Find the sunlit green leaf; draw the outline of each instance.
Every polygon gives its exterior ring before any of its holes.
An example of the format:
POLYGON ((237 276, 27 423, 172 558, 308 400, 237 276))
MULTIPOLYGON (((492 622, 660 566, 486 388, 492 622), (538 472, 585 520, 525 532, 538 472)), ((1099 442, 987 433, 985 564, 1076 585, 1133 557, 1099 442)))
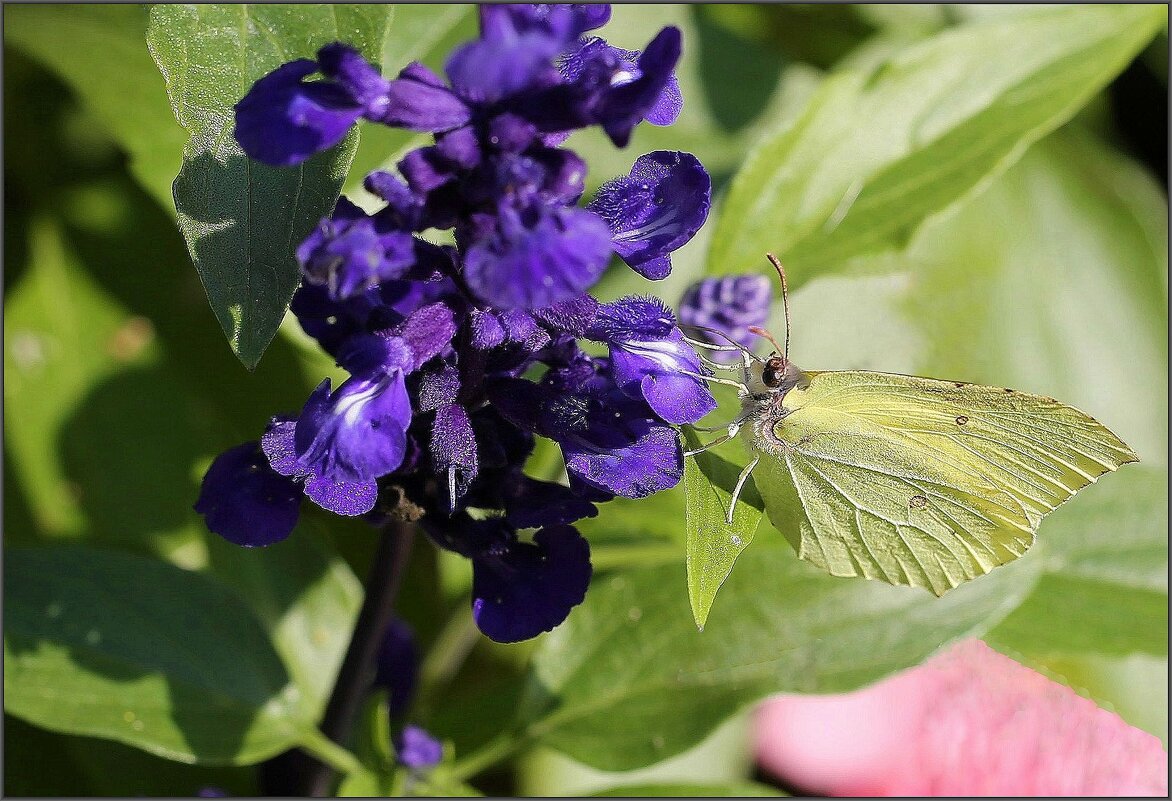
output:
POLYGON ((1167 497, 1168 475, 1164 468, 1129 467, 1130 482, 1106 482, 1093 493, 1084 493, 1056 512, 1047 525, 1042 557, 1048 570, 1026 601, 987 636, 988 642, 1018 657, 1036 660, 1087 653, 1125 656, 1134 652, 1166 656, 1168 644, 1167 593, 1167 497))
POLYGON ((797 119, 765 136, 748 155, 720 209, 709 255, 710 272, 737 272, 757 263, 765 251, 774 250, 788 265, 795 284, 842 267, 848 259, 901 244, 928 215, 941 210, 1013 163, 1028 145, 1067 120, 1137 54, 1162 24, 1165 12, 1161 7, 1066 5, 952 28, 899 52, 875 69, 843 72, 830 77, 797 119))
MULTIPOLYGON (((737 500, 731 525, 726 522, 733 491, 739 478, 740 468, 709 451, 685 458, 684 489, 686 500, 687 551, 686 563, 690 606, 697 626, 703 627, 717 593, 732 569, 737 558, 752 541, 765 508, 751 477, 747 479, 737 500)), ((701 440, 693 433, 687 430, 684 441, 689 449, 698 447, 701 440)))
POLYGON ((836 692, 852 689, 917 663, 951 639, 981 634, 1018 604, 1034 583, 1030 563, 1021 561, 937 599, 922 591, 830 577, 804 563, 774 533, 775 542, 758 542, 741 557, 703 631, 696 631, 684 598, 684 570, 678 565, 626 572, 595 583, 582 606, 539 644, 521 718, 541 742, 592 766, 608 770, 625 770, 655 763, 695 745, 741 707, 774 692, 836 692))
POLYGON ((247 158, 233 139, 234 107, 255 80, 284 63, 300 57, 313 57, 319 46, 342 39, 373 59, 378 58, 390 18, 390 6, 269 5, 159 5, 153 6, 147 41, 165 79, 174 114, 191 136, 173 189, 181 228, 213 309, 235 353, 246 366, 253 369, 278 328, 300 277, 294 249, 334 204, 356 147, 357 134, 352 132, 344 142, 297 167, 271 168, 247 158))

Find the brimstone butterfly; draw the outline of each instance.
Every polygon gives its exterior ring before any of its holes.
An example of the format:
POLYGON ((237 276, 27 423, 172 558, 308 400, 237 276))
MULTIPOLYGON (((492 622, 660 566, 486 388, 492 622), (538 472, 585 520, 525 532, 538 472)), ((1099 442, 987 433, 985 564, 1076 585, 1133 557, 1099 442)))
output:
POLYGON ((724 435, 689 456, 747 431, 752 459, 740 476, 728 508, 729 523, 739 494, 753 471, 771 523, 789 539, 801 557, 837 576, 862 576, 891 583, 923 587, 938 595, 1021 556, 1032 544, 1042 518, 1084 486, 1138 457, 1125 443, 1089 415, 1054 399, 1001 388, 870 371, 804 372, 788 359, 788 302, 782 265, 769 255, 781 278, 786 312, 786 346, 780 346, 765 330, 753 329, 778 349, 765 360, 738 344, 720 345, 690 340, 695 346, 740 352, 743 363, 734 367, 709 362, 710 366, 741 371, 741 382, 708 378, 738 387, 743 410, 724 435))

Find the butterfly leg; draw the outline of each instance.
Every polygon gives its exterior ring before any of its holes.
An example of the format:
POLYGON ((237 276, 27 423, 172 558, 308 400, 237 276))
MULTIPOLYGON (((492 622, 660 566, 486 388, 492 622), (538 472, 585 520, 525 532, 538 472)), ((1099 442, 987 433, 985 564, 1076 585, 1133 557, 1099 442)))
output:
POLYGON ((741 492, 752 471, 760 461, 760 457, 755 457, 752 461, 746 465, 739 476, 731 497, 726 516, 726 522, 729 526, 733 523, 733 519, 735 508, 741 492))
POLYGON ((683 456, 693 456, 711 449, 728 441, 731 437, 727 434, 726 434, 706 444, 705 444, 698 448, 691 450, 687 450, 683 452, 683 456))

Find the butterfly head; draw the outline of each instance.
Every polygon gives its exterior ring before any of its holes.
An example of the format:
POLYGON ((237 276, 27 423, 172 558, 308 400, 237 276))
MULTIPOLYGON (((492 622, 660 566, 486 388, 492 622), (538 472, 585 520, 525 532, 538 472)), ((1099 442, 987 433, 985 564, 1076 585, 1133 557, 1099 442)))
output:
POLYGON ((783 396, 795 387, 808 385, 808 377, 799 367, 779 353, 773 353, 769 358, 763 361, 758 360, 745 365, 744 384, 753 398, 762 398, 777 395, 783 396))

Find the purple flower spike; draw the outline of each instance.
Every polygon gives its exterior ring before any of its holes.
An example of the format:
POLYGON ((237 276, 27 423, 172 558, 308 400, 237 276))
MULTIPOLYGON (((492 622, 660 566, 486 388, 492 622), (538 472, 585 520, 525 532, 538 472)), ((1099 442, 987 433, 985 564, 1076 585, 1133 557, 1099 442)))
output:
POLYGON ((554 628, 564 620, 572 608, 582 602, 592 573, 589 548, 585 540, 573 526, 554 526, 538 531, 531 544, 513 540, 473 558, 473 616, 481 631, 496 642, 515 642, 531 638, 554 628))
POLYGON ((286 539, 295 527, 299 514, 301 492, 296 482, 271 469, 257 442, 249 442, 228 450, 216 457, 204 477, 199 497, 193 508, 205 517, 207 528, 235 544, 248 547, 267 546, 286 539))
MULTIPOLYGON (((772 283, 765 275, 747 274, 703 279, 691 285, 685 293, 679 305, 680 324, 708 327, 716 330, 749 349, 758 338, 747 330, 749 326, 763 326, 767 322, 772 301, 772 283)), ((730 351, 715 351, 709 357, 720 361, 733 362, 740 360, 738 354, 730 351)), ((728 345, 720 337, 697 331, 696 336, 718 345, 728 345)))
POLYGON ((317 70, 316 62, 303 59, 285 64, 257 81, 246 96, 235 105, 236 122, 235 136, 245 153, 252 158, 272 166, 289 166, 298 164, 338 143, 362 114, 363 108, 352 96, 338 85, 328 82, 305 83, 303 79, 317 70))
POLYGON ((601 307, 596 321, 587 336, 609 344, 615 381, 626 395, 643 398, 655 413, 667 422, 675 424, 694 423, 716 408, 716 402, 702 381, 694 376, 703 374, 704 370, 696 353, 683 339, 670 310, 657 298, 627 297, 601 307))
POLYGON ((402 369, 393 369, 388 374, 372 378, 353 376, 331 394, 329 379, 324 380, 310 396, 297 422, 295 433, 295 443, 300 466, 307 472, 334 482, 359 483, 372 481, 395 470, 401 464, 406 453, 406 433, 412 414, 402 369))
POLYGON ((609 229, 596 215, 581 209, 534 206, 520 211, 509 208, 502 208, 497 226, 487 238, 473 243, 466 251, 464 276, 469 286, 480 300, 502 309, 545 307, 578 296, 600 278, 612 251, 609 229))
POLYGON ((439 764, 443 756, 443 748, 441 743, 422 728, 414 725, 406 725, 394 743, 397 751, 398 761, 404 766, 411 770, 417 771, 427 769, 439 764))
POLYGON ((667 277, 671 269, 670 253, 690 241, 706 220, 710 206, 711 179, 697 157, 686 152, 656 151, 637 158, 628 176, 617 178, 604 185, 587 207, 605 220, 612 231, 615 250, 632 269, 649 279, 657 280, 667 277))
POLYGON ((296 250, 307 283, 325 286, 330 299, 341 300, 360 294, 384 281, 401 277, 415 262, 415 239, 408 233, 400 231, 381 233, 376 229, 376 220, 367 216, 343 196, 338 202, 332 217, 321 220, 318 226, 296 250))

